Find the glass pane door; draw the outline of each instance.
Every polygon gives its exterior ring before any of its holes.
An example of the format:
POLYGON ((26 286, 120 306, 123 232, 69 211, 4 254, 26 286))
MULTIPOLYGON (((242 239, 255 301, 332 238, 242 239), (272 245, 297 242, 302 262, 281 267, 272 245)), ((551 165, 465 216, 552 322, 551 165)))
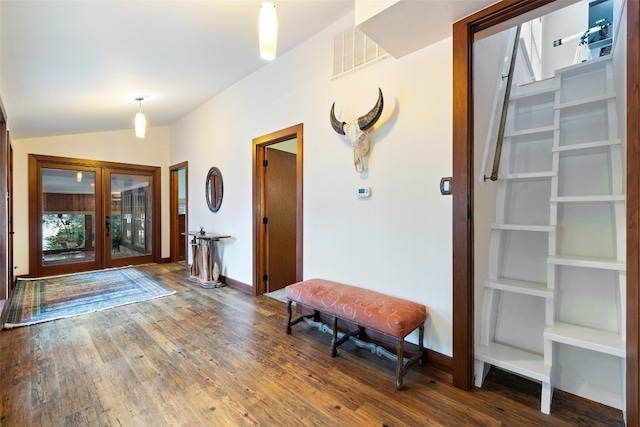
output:
POLYGON ((131 262, 131 258, 136 258, 136 263, 142 261, 140 258, 152 258, 152 210, 153 206, 152 191, 152 176, 127 173, 109 171, 109 206, 105 209, 106 215, 105 219, 107 240, 110 248, 105 248, 107 264, 112 266, 125 264, 131 262))
POLYGON ((65 265, 71 264, 75 265, 83 263, 96 263, 96 174, 94 170, 65 169, 42 167, 41 172, 41 226, 42 270, 52 274, 66 271, 65 265))

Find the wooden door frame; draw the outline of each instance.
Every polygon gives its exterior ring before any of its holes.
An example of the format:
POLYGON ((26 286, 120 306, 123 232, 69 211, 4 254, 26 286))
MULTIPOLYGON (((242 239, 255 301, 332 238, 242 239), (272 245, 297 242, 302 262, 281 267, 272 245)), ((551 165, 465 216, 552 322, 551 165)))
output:
MULTIPOLYGON (((33 154, 28 154, 29 198, 29 276, 39 277, 42 267, 37 256, 41 251, 36 250, 41 244, 39 233, 33 230, 39 230, 42 220, 40 214, 42 206, 41 190, 38 178, 38 171, 40 163, 76 168, 90 168, 115 169, 121 171, 129 171, 133 173, 149 173, 152 177, 153 192, 152 213, 152 257, 146 258, 144 262, 158 262, 161 255, 162 228, 161 207, 161 167, 151 166, 62 157, 33 154)), ((96 203, 95 211, 96 217, 96 232, 103 229, 97 224, 102 224, 104 215, 102 203, 96 203)), ((106 268, 102 252, 107 243, 95 247, 97 260, 99 256, 99 268, 106 268)), ((102 177, 96 175, 96 193, 102 193, 104 189, 102 177)), ((123 258, 121 262, 115 262, 113 266, 131 264, 134 260, 130 258, 123 258)), ((74 265, 79 266, 78 271, 84 271, 79 263, 74 265)))
POLYGON ((253 146, 252 152, 253 158, 252 174, 253 188, 253 210, 254 214, 253 227, 253 269, 254 273, 253 290, 253 295, 262 295, 265 291, 265 284, 262 277, 266 268, 266 232, 262 221, 265 210, 265 180, 263 162, 265 158, 267 146, 295 138, 297 139, 296 158, 296 271, 296 281, 302 280, 303 272, 303 123, 296 125, 259 137, 252 140, 253 146))
POLYGON ((13 195, 13 183, 14 179, 13 170, 13 150, 11 142, 10 132, 7 130, 7 160, 8 164, 7 191, 8 196, 7 201, 8 226, 7 255, 8 263, 7 268, 9 269, 8 273, 9 283, 9 295, 13 290, 15 282, 14 273, 14 239, 13 208, 14 204, 13 195))
MULTIPOLYGON (((188 229, 188 162, 186 161, 175 165, 170 166, 170 232, 170 258, 171 262, 175 262, 179 261, 178 257, 179 249, 178 247, 179 243, 178 233, 182 232, 178 228, 178 220, 174 215, 178 209, 179 199, 178 170, 184 168, 185 170, 185 186, 187 191, 185 193, 185 203, 187 207, 187 214, 185 218, 185 228, 188 229)), ((185 259, 188 253, 187 247, 185 245, 185 259)), ((185 235, 185 242, 188 243, 189 239, 185 235)))
MULTIPOLYGON (((475 178, 473 163, 474 155, 473 123, 472 46, 475 33, 552 3, 552 0, 534 0, 530 1, 502 1, 457 22, 453 26, 453 261, 453 384, 460 389, 469 390, 473 387, 474 363, 474 202, 473 198, 475 178)), ((638 90, 640 45, 639 40, 640 2, 627 2, 627 167, 626 211, 627 219, 627 323, 626 385, 627 425, 638 425, 640 421, 638 412, 640 367, 638 358, 640 337, 638 311, 640 300, 638 291, 640 256, 640 140, 640 94, 638 90)))
MULTIPOLYGON (((151 230, 151 253, 132 257, 111 257, 112 244, 105 239, 102 249, 101 268, 123 267, 132 264, 140 264, 152 262, 158 262, 161 258, 161 238, 160 231, 162 227, 161 222, 161 204, 159 199, 161 192, 161 167, 130 164, 123 164, 98 161, 95 166, 100 167, 102 175, 102 191, 107 193, 107 189, 111 190, 111 174, 132 175, 150 177, 151 191, 144 190, 144 206, 146 212, 148 207, 146 195, 150 193, 152 198, 151 205, 151 227, 148 226, 149 216, 145 215, 145 227, 151 230)), ((111 199, 109 194, 109 201, 102 199, 103 220, 105 215, 110 214, 111 199)), ((135 224, 131 224, 135 236, 135 224)), ((126 243, 121 239, 121 247, 126 243)), ((146 239, 144 249, 148 249, 146 239)), ((135 205, 132 198, 132 210, 135 205)), ((140 188, 135 192, 140 194, 140 188)), ((131 244, 135 246, 132 239, 131 244)))
MULTIPOLYGON (((0 203, 0 285, 0 300, 6 300, 9 296, 9 279, 13 274, 9 270, 8 259, 9 255, 8 252, 9 226, 8 207, 6 203, 0 203)), ((9 141, 8 136, 6 111, 0 98, 0 195, 7 195, 8 191, 8 177, 9 159, 7 158, 9 153, 9 141)))

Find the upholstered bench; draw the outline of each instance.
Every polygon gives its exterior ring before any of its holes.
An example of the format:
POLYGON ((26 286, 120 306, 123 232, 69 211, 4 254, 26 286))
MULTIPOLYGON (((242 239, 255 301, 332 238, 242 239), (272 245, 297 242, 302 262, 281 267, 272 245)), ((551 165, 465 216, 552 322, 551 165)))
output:
POLYGON ((379 353, 397 361, 396 378, 396 387, 399 391, 403 386, 403 378, 406 373, 416 362, 421 361, 424 351, 424 326, 427 316, 426 307, 421 304, 382 294, 374 291, 321 279, 311 279, 286 286, 287 312, 286 334, 291 334, 291 327, 303 320, 313 318, 316 322, 320 321, 319 312, 332 316, 331 332, 334 334, 331 342, 331 353, 334 358, 337 354, 337 347, 350 339, 359 342, 365 327, 397 339, 396 355, 386 351, 379 353), (403 355, 405 337, 417 328, 419 332, 418 353, 406 361, 403 355), (299 303, 312 309, 313 314, 303 314, 292 320, 292 302, 299 303), (358 330, 341 333, 338 327, 338 318, 357 324, 358 330))

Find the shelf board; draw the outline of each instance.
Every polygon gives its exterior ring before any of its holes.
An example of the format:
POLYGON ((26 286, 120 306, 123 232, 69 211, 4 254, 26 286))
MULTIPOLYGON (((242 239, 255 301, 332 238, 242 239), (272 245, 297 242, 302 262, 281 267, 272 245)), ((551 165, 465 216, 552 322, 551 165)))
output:
POLYGON ((503 291, 514 292, 514 293, 523 294, 545 298, 549 298, 553 297, 553 290, 548 288, 546 284, 505 278, 498 278, 496 279, 487 279, 485 282, 485 287, 503 291))
POLYGON ((555 79, 554 77, 550 77, 543 79, 512 86, 510 99, 513 100, 544 94, 557 91, 559 88, 559 79, 555 79))
POLYGON ((594 196, 563 196, 551 197, 550 200, 551 203, 600 203, 621 202, 625 202, 625 195, 596 195, 594 196))
POLYGON ((518 173, 513 173, 501 175, 497 176, 499 180, 531 180, 543 178, 551 178, 557 176, 557 174, 551 171, 546 171, 542 172, 518 173))
POLYGON ((558 129, 554 123, 553 125, 546 126, 527 129, 509 132, 505 134, 504 138, 511 137, 529 135, 535 135, 535 134, 552 132, 558 129))
POLYGON ((581 267, 602 269, 609 270, 626 271, 626 262, 612 259, 589 257, 584 257, 561 255, 556 256, 552 256, 548 258, 548 263, 558 265, 581 267))
POLYGON ((608 56, 595 58, 592 60, 570 65, 559 69, 555 70, 555 76, 564 78, 567 77, 571 77, 604 68, 606 66, 606 62, 612 62, 612 55, 606 55, 608 56))
POLYGON ((612 140, 595 141, 591 142, 574 144, 554 147, 552 147, 552 152, 563 152, 581 150, 589 150, 613 146, 622 144, 620 139, 610 139, 612 140))
MULTIPOLYGON (((558 84, 554 83, 551 87, 551 85, 537 89, 526 92, 519 93, 511 95, 509 99, 511 101, 516 101, 525 100, 528 98, 543 97, 546 95, 555 95, 555 93, 559 88, 558 84)), ((552 99, 548 100, 552 102, 552 99)), ((553 96, 550 97, 553 98, 553 96)))
POLYGON ((491 343, 488 345, 482 345, 477 348, 475 354, 476 359, 514 373, 542 382, 549 384, 550 380, 551 366, 544 363, 543 356, 504 345, 496 343, 491 343))
POLYGON ((554 106, 554 109, 558 110, 588 105, 588 104, 597 103, 609 100, 615 98, 615 93, 609 93, 611 94, 606 94, 593 97, 586 98, 568 102, 560 103, 554 106))
POLYGON ((555 231, 555 227, 547 225, 536 225, 514 224, 501 224, 493 223, 491 227, 494 230, 519 231, 542 232, 550 232, 555 231))
POLYGON ((580 326, 563 323, 556 323, 552 326, 546 326, 544 334, 544 338, 552 341, 574 346, 615 356, 624 358, 626 354, 625 341, 621 339, 620 334, 580 326))

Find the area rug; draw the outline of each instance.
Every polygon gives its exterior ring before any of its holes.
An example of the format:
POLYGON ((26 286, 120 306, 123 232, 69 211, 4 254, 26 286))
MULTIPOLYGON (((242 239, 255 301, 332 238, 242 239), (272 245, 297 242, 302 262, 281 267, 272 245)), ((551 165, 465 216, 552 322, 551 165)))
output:
POLYGON ((128 304, 139 302, 170 295, 176 293, 165 288, 149 276, 131 267, 121 268, 31 279, 18 279, 10 304, 4 329, 7 329, 90 313, 128 304))

